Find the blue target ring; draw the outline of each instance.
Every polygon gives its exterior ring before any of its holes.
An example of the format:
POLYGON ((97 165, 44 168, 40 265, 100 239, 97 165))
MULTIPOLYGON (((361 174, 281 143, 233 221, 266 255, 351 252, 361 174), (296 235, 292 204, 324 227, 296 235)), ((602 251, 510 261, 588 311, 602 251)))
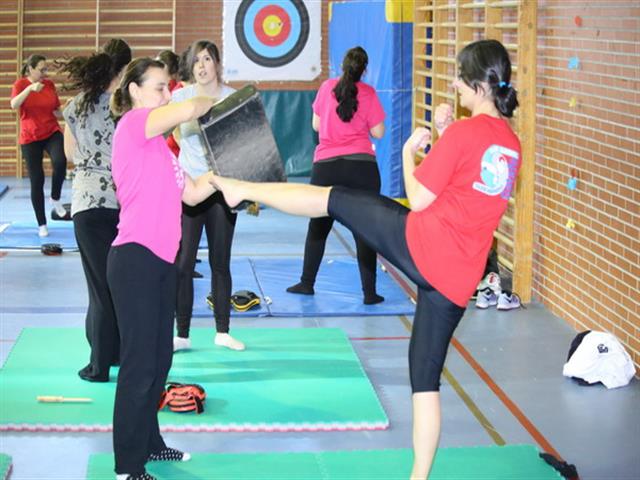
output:
POLYGON ((245 55, 258 65, 271 68, 283 66, 295 59, 305 47, 309 36, 310 25, 308 12, 302 0, 274 0, 270 1, 242 0, 235 17, 235 31, 238 44, 245 55), (255 29, 260 27, 260 21, 256 22, 265 9, 274 8, 276 10, 285 12, 285 18, 280 20, 290 22, 290 30, 288 36, 276 45, 270 45, 260 39, 266 37, 262 31, 259 37, 255 29))

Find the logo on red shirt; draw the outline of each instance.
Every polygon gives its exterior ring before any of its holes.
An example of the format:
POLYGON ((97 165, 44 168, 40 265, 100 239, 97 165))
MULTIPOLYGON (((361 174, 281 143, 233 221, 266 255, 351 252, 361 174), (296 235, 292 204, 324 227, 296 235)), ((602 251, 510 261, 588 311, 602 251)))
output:
POLYGON ((517 171, 518 160, 519 156, 517 152, 502 146, 496 145, 492 145, 484 152, 481 162, 481 170, 480 175, 482 182, 473 182, 473 188, 478 191, 487 195, 493 196, 500 195, 504 200, 510 197, 517 171))

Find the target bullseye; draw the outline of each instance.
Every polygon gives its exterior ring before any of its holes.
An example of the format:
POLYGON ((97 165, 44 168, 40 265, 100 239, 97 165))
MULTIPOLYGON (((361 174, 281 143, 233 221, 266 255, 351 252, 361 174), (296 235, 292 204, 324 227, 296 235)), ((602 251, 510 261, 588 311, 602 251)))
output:
POLYGON ((302 0, 274 0, 268 1, 242 0, 235 17, 235 32, 239 47, 246 56, 254 62, 265 67, 279 67, 285 65, 295 59, 304 48, 308 40, 310 27, 308 10, 302 0))

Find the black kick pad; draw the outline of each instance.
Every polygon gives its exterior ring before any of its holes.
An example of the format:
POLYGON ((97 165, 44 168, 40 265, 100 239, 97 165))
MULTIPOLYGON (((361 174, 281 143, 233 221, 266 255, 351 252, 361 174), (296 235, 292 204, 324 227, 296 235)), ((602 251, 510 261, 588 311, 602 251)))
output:
POLYGON ((206 114, 198 120, 207 147, 210 166, 214 173, 227 177, 257 182, 276 182, 287 181, 280 155, 258 91, 251 85, 247 85, 218 103, 206 114))

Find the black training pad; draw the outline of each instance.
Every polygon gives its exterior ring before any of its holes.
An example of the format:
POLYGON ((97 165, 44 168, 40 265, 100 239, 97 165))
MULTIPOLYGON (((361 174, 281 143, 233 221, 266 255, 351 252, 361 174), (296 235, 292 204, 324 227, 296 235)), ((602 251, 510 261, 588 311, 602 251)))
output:
POLYGON ((247 85, 215 105, 209 112, 198 120, 207 146, 209 163, 213 171, 219 175, 244 180, 263 182, 273 182, 286 181, 283 165, 270 125, 266 117, 263 105, 258 92, 253 86, 247 85))

